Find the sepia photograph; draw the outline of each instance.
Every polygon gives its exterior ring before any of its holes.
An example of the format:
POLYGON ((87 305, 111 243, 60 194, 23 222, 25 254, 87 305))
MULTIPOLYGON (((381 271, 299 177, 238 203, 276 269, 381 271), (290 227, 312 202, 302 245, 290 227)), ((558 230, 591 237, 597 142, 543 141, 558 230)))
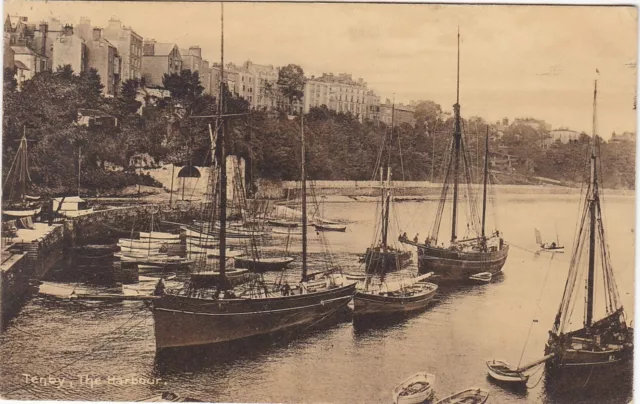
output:
POLYGON ((5 0, 3 41, 0 326, 0 400, 115 402, 486 404, 491 403, 632 404, 634 349, 638 12, 634 5, 528 5, 522 4, 109 1, 5 0))

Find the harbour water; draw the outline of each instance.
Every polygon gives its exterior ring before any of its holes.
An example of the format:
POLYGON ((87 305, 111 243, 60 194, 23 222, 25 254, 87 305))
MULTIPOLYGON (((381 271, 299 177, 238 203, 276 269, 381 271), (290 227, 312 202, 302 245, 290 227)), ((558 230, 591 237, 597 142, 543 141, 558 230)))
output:
MULTIPOLYGON (((436 392, 440 398, 473 385, 490 390, 490 403, 519 403, 559 402, 546 391, 541 370, 530 378, 528 392, 509 392, 487 381, 485 361, 492 358, 503 359, 513 364, 529 362, 543 356, 544 345, 559 305, 567 275, 577 219, 578 195, 500 195, 494 213, 489 214, 490 229, 496 224, 511 247, 503 275, 490 284, 443 291, 427 310, 403 321, 356 330, 348 317, 334 326, 311 331, 302 337, 275 345, 257 344, 228 353, 212 349, 178 351, 167 357, 155 354, 153 319, 144 302, 113 303, 59 300, 35 296, 0 337, 0 395, 9 399, 121 400, 132 401, 165 390, 210 402, 286 402, 391 403, 391 390, 400 382, 421 369, 437 374, 436 392), (555 255, 535 254, 534 228, 540 229, 544 237, 553 242, 557 235, 567 252, 555 255)), ((605 195, 604 202, 607 236, 620 297, 629 321, 633 319, 635 198, 605 195)), ((369 202, 325 203, 325 217, 350 222, 346 233, 325 233, 337 261, 348 272, 362 271, 357 258, 371 242, 376 204, 369 202)), ((437 201, 396 203, 397 214, 391 223, 412 237, 419 232, 421 241, 428 234, 437 201)), ((623 391, 617 397, 592 397, 592 403, 627 402, 629 397, 623 391)), ((291 281, 300 277, 299 260, 285 274, 291 281)), ((288 252, 296 256, 300 248, 293 239, 288 252)), ((312 266, 320 248, 312 245, 312 266)), ((416 272, 415 263, 405 271, 416 272)))

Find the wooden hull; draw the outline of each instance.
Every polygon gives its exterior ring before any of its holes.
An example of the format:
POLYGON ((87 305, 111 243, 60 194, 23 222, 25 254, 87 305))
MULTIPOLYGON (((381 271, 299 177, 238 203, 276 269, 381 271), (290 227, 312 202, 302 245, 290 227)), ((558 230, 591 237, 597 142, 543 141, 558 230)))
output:
POLYGON ((435 404, 456 404, 460 403, 469 404, 482 404, 487 401, 489 396, 489 392, 480 388, 472 388, 456 393, 439 401, 435 404))
POLYGON ((258 273, 270 271, 280 271, 285 269, 290 263, 294 261, 294 258, 289 257, 267 258, 258 258, 254 259, 250 257, 245 258, 237 257, 235 259, 235 268, 246 268, 253 272, 258 272, 258 273))
MULTIPOLYGON (((549 372, 557 371, 572 372, 573 370, 580 371, 580 369, 589 369, 594 368, 594 371, 600 369, 603 371, 619 366, 625 366, 625 363, 633 359, 633 348, 623 346, 615 349, 608 349, 600 351, 593 351, 569 349, 564 349, 562 354, 551 360, 546 363, 546 367, 549 372)), ((553 353, 556 349, 548 344, 545 347, 545 354, 553 353)))
POLYGON ((420 372, 406 380, 394 389, 392 395, 394 404, 417 404, 424 403, 433 399, 435 392, 434 387, 436 376, 425 372, 420 372), (427 386, 427 388, 413 393, 405 392, 406 389, 409 389, 417 383, 420 383, 427 386))
POLYGON ((509 364, 503 361, 487 361, 486 364, 488 369, 488 373, 491 378, 499 382, 505 383, 516 384, 526 384, 530 376, 524 374, 521 372, 512 371, 509 364))
POLYGON ((434 272, 433 282, 441 284, 446 283, 469 283, 469 277, 484 272, 489 272, 493 276, 501 272, 508 255, 509 245, 505 243, 501 250, 490 252, 460 252, 442 248, 436 248, 425 246, 418 246, 418 272, 422 274, 434 272))
POLYGON ((273 220, 268 220, 267 222, 269 225, 277 227, 294 228, 298 227, 298 223, 296 222, 283 221, 273 220))
POLYGON ((361 292, 356 292, 354 299, 354 315, 359 316, 384 315, 398 313, 408 313, 426 308, 433 298, 437 290, 437 286, 433 284, 426 285, 433 285, 417 295, 405 297, 382 296, 374 294, 361 292))
POLYGON ((367 248, 363 259, 365 263, 365 272, 371 274, 381 274, 398 270, 403 268, 410 262, 412 254, 408 251, 390 251, 386 252, 372 250, 371 248, 367 248))
POLYGON ((346 230, 346 225, 332 224, 315 224, 314 227, 315 227, 317 231, 328 231, 341 232, 345 232, 346 230))
POLYGON ((28 217, 35 216, 41 212, 41 206, 36 208, 32 208, 16 209, 18 208, 10 209, 12 208, 7 209, 3 209, 2 212, 3 216, 9 219, 23 218, 28 217))
POLYGON ((173 295, 167 295, 154 301, 153 310, 156 344, 157 350, 180 347, 208 345, 232 341, 289 330, 302 326, 310 326, 329 316, 348 304, 355 291, 355 283, 349 285, 314 293, 282 297, 253 299, 225 299, 215 300, 191 298, 173 295))
POLYGON ((557 253, 564 253, 564 247, 559 247, 555 248, 541 248, 540 252, 557 253))
POLYGON ((180 236, 181 235, 162 232, 140 232, 140 239, 164 240, 179 240, 180 236))

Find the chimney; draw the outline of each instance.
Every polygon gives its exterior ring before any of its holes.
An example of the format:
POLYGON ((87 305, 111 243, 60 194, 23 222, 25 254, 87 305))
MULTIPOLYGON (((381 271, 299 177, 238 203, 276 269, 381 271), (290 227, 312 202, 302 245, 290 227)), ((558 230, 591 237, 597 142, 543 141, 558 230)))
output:
POLYGON ((41 49, 41 54, 46 57, 47 44, 47 40, 48 24, 45 22, 41 22, 39 27, 42 40, 41 49))
POLYGON ((200 58, 201 58, 201 48, 198 46, 191 46, 189 49, 188 54, 192 56, 196 56, 200 58))
POLYGON ((94 28, 93 31, 93 40, 95 41, 99 41, 101 37, 102 31, 102 29, 100 28, 94 28))
POLYGON ((73 26, 71 25, 65 25, 63 28, 62 34, 65 36, 72 36, 73 34, 73 26))
POLYGON ((109 21, 109 28, 115 28, 119 29, 122 27, 121 22, 120 20, 114 17, 112 17, 109 21))

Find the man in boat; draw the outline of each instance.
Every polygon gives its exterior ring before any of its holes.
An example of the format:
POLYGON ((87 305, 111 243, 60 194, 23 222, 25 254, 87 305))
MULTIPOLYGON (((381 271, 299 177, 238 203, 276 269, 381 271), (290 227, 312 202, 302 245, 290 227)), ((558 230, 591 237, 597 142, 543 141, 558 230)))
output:
POLYGON ((427 246, 430 246, 430 237, 428 236, 425 240, 424 244, 427 246))
POLYGON ((416 243, 418 243, 419 239, 419 233, 417 233, 416 236, 415 236, 413 241, 416 243))
POLYGON ((162 296, 164 295, 165 287, 164 283, 162 278, 161 277, 156 285, 153 295, 156 296, 162 296))
POLYGON ((282 296, 289 296, 290 294, 291 289, 290 286, 286 280, 282 288, 282 296))
POLYGON ((556 248, 556 243, 554 242, 552 242, 550 246, 551 249, 556 248))

